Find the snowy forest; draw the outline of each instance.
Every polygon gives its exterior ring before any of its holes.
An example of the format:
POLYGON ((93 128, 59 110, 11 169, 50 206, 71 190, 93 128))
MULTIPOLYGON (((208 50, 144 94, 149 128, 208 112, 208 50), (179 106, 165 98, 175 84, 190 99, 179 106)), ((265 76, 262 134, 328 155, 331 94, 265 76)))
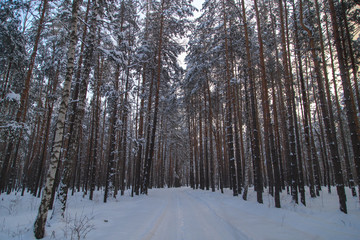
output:
POLYGON ((151 189, 188 187, 194 189, 223 192, 227 190, 240 201, 248 200, 248 194, 253 194, 259 206, 264 203, 264 195, 273 197, 272 208, 282 208, 282 194, 288 195, 294 204, 306 206, 308 201, 329 192, 337 198, 336 208, 344 214, 349 212, 347 203, 352 197, 359 203, 360 165, 360 69, 360 0, 211 0, 199 1, 197 9, 191 0, 1 0, 0 8, 0 198, 16 193, 21 196, 29 194, 39 199, 32 230, 38 240, 44 237, 48 213, 54 208, 58 215, 64 217, 68 199, 77 193, 90 200, 99 192, 104 203, 129 196, 134 199, 139 195, 151 196, 151 189))

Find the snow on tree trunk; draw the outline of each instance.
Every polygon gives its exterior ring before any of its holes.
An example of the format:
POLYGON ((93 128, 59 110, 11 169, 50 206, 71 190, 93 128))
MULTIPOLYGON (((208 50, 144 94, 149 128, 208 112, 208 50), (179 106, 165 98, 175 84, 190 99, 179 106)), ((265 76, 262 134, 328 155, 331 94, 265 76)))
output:
POLYGON ((54 185, 55 177, 59 161, 63 135, 64 131, 65 119, 69 101, 71 84, 74 67, 75 49, 77 41, 77 29, 78 7, 79 3, 78 0, 74 0, 72 7, 72 13, 70 38, 70 42, 68 50, 68 60, 66 73, 62 96, 57 123, 56 125, 55 136, 51 155, 50 164, 46 180, 45 187, 43 191, 42 198, 38 213, 36 220, 34 224, 34 234, 37 239, 43 239, 45 232, 45 226, 47 218, 49 207, 51 203, 51 197, 54 185))
MULTIPOLYGON (((82 124, 85 113, 86 99, 88 84, 92 63, 94 48, 96 29, 96 22, 98 6, 94 4, 91 19, 91 23, 89 35, 89 39, 87 43, 87 47, 85 53, 85 57, 83 75, 80 81, 80 75, 79 73, 81 69, 78 69, 78 76, 76 79, 76 85, 74 91, 71 107, 69 134, 69 143, 65 157, 64 168, 61 181, 60 190, 58 197, 62 205, 61 209, 61 213, 64 218, 67 199, 67 195, 70 184, 71 178, 76 170, 75 164, 79 161, 78 152, 80 149, 80 145, 82 129, 82 124)), ((83 34, 83 41, 85 41, 86 33, 86 27, 83 34)), ((87 12, 89 9, 89 2, 88 7, 87 12)), ((77 65, 80 66, 81 62, 77 65)))
POLYGON ((337 185, 337 190, 339 198, 340 206, 340 210, 345 213, 347 213, 346 201, 346 197, 344 187, 344 183, 341 166, 340 157, 337 144, 334 122, 332 114, 332 110, 329 106, 328 102, 332 102, 330 99, 326 99, 324 86, 323 83, 324 81, 321 73, 320 64, 317 57, 316 48, 313 35, 311 30, 304 24, 303 15, 303 10, 302 1, 300 1, 300 22, 302 27, 307 33, 309 38, 309 42, 311 49, 312 58, 314 63, 316 78, 318 85, 318 91, 320 102, 320 106, 322 113, 326 136, 330 149, 330 156, 334 167, 335 181, 337 185))
MULTIPOLYGON (((158 48, 157 72, 157 78, 156 87, 155 100, 154 113, 152 129, 150 142, 146 143, 151 145, 149 150, 148 157, 145 159, 144 174, 142 193, 147 195, 149 185, 151 165, 154 152, 155 144, 155 137, 157 125, 157 123, 159 100, 160 85, 161 77, 161 71, 162 67, 161 62, 163 34, 164 20, 164 10, 165 0, 161 1, 160 20, 160 30, 158 48)), ((150 128, 150 123, 149 126, 150 128)))
MULTIPOLYGON (((343 49, 341 45, 341 40, 339 32, 339 25, 337 20, 336 13, 335 5, 333 0, 328 0, 330 10, 333 33, 335 41, 335 47, 336 47, 339 66, 344 95, 344 99, 346 114, 348 121, 350 132, 353 152, 355 157, 355 167, 357 175, 359 194, 360 199, 360 125, 355 105, 355 101, 354 96, 352 90, 352 86, 350 82, 346 68, 344 56, 343 49)), ((343 196, 341 202, 346 202, 346 196, 343 196)), ((345 195, 345 192, 337 187, 339 192, 340 189, 342 195, 345 195)))

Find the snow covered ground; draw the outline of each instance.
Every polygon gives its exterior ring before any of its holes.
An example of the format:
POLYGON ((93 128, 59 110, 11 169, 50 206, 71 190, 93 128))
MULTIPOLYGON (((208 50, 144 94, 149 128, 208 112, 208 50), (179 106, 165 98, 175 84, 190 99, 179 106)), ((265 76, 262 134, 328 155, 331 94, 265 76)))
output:
MULTIPOLYGON (((265 193, 263 205, 256 204, 256 194, 250 188, 248 201, 243 201, 241 197, 233 197, 231 191, 227 189, 225 193, 195 190, 188 188, 179 188, 177 189, 151 189, 148 196, 137 196, 132 199, 129 195, 115 199, 110 199, 105 205, 102 201, 102 192, 97 192, 93 201, 83 198, 81 193, 70 196, 66 218, 54 218, 48 221, 45 239, 85 239, 101 240, 134 239, 162 239, 166 240, 179 239, 189 240, 194 239, 257 239, 261 240, 266 239, 343 239, 360 239, 360 207, 358 198, 353 198, 347 188, 349 214, 345 215, 338 210, 338 202, 335 188, 332 194, 328 194, 325 188, 320 197, 315 199, 307 198, 307 207, 292 203, 291 197, 283 193, 281 197, 282 208, 277 210, 274 206, 274 200, 265 193)), ((0 240, 15 239, 34 240, 32 229, 40 200, 28 194, 23 197, 13 193, 9 195, 4 194, 0 195, 0 240)))

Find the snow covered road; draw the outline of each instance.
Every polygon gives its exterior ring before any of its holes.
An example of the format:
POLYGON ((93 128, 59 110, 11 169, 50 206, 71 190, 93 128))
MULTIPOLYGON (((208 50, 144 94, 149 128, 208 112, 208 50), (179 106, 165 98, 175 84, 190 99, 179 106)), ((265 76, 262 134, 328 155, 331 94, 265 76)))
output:
MULTIPOLYGON (((176 189, 151 189, 148 196, 144 196, 109 198, 109 202, 105 204, 102 201, 102 192, 96 192, 94 202, 82 197, 81 193, 70 196, 68 208, 65 220, 51 219, 47 225, 45 239, 71 239, 71 235, 77 239, 76 235, 77 231, 83 237, 86 233, 86 239, 95 240, 163 240, 197 240, 201 239, 212 240, 224 239, 229 240, 233 239, 242 240, 252 239, 256 240, 285 239, 343 239, 360 239, 360 207, 357 198, 350 197, 350 192, 347 192, 349 214, 345 215, 338 210, 337 194, 322 193, 321 197, 314 199, 307 198, 307 207, 293 204, 290 197, 285 193, 281 194, 282 208, 278 209, 274 208, 273 198, 266 193, 264 195, 264 204, 257 204, 255 199, 257 194, 250 189, 248 201, 243 201, 241 197, 232 197, 231 192, 228 188, 225 193, 197 190, 186 188, 178 188, 176 189)), ((0 213, 2 224, 0 224, 0 239, 34 239, 32 232, 32 225, 36 215, 36 207, 39 200, 29 195, 22 197, 14 195, 2 195, 0 213)))
POLYGON ((155 239, 183 240, 200 239, 235 239, 239 240, 256 239, 360 239, 359 207, 357 206, 357 215, 344 215, 338 211, 321 213, 325 210, 311 209, 300 206, 293 206, 291 202, 285 209, 275 209, 271 203, 262 205, 249 201, 243 201, 241 197, 233 198, 229 191, 224 195, 218 192, 214 193, 200 190, 195 191, 189 188, 180 188, 178 189, 155 189, 150 191, 148 196, 142 196, 124 200, 120 199, 111 203, 111 208, 104 205, 94 211, 94 215, 97 220, 95 230, 90 233, 87 239, 142 239, 146 240, 155 239), (104 222, 105 218, 109 222, 104 222))

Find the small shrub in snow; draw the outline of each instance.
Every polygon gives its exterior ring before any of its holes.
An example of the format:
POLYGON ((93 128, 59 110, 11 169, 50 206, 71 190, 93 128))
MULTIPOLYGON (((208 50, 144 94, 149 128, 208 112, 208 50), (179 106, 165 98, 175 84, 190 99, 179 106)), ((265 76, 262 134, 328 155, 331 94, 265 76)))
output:
POLYGON ((24 238, 24 234, 30 231, 31 230, 30 228, 18 225, 17 226, 16 231, 14 231, 10 232, 9 236, 15 239, 16 238, 21 240, 27 238, 24 238))
POLYGON ((76 240, 85 239, 88 233, 94 229, 94 225, 90 222, 95 218, 93 217, 89 217, 85 215, 81 214, 79 217, 76 213, 75 216, 76 217, 72 218, 68 214, 65 219, 65 227, 63 228, 64 236, 68 240, 70 236, 70 240, 76 240))

